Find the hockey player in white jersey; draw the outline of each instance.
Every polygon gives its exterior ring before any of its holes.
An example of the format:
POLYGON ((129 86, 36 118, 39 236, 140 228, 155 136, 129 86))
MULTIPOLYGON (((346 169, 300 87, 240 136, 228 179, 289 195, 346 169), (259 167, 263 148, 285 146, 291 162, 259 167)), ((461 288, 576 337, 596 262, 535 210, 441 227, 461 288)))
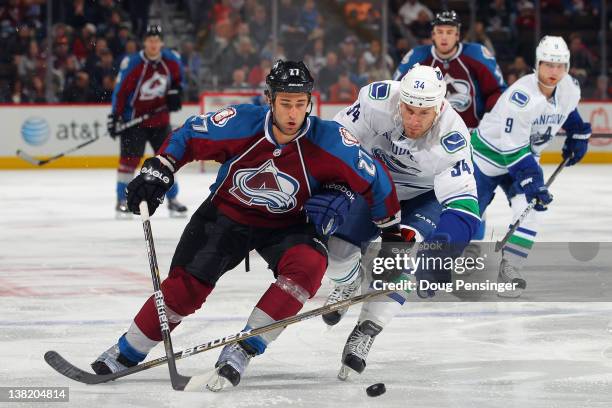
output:
MULTIPOLYGON (((485 114, 478 128, 473 131, 471 140, 474 151, 475 173, 477 182, 480 210, 482 214, 493 199, 495 187, 500 186, 506 194, 516 220, 532 200, 536 200, 535 211, 530 212, 503 248, 503 257, 499 268, 498 281, 516 283, 516 290, 499 293, 501 297, 519 297, 527 285, 521 270, 534 243, 541 220, 547 205, 553 200, 545 184, 542 170, 539 164, 540 155, 556 133, 562 128, 566 131, 567 136, 562 153, 563 158, 568 160, 567 165, 575 165, 586 153, 591 132, 591 125, 583 121, 576 109, 580 99, 580 89, 578 83, 569 74, 570 51, 562 37, 544 36, 536 49, 536 69, 534 73, 522 77, 504 92, 490 113, 485 114)), ((485 229, 481 227, 475 239, 483 239, 485 229)), ((470 253, 477 253, 474 243, 468 248, 470 253)))
MULTIPOLYGON (((468 129, 463 121, 444 97, 447 89, 440 69, 416 64, 400 81, 376 82, 362 88, 357 101, 351 106, 339 112, 334 119, 345 127, 355 137, 347 137, 345 143, 357 144, 386 164, 394 182, 401 205, 401 231, 397 231, 398 242, 441 242, 456 245, 460 252, 470 240, 480 222, 468 129)), ((360 274, 369 275, 360 264, 362 251, 379 234, 367 219, 369 212, 364 200, 358 197, 352 205, 349 215, 329 241, 329 262, 326 274, 336 285, 326 303, 334 303, 352 296, 360 286, 360 274)), ((360 373, 364 370, 366 357, 373 340, 398 311, 406 298, 399 293, 391 293, 389 301, 364 303, 358 322, 348 339, 342 355, 342 367, 339 377, 345 379, 351 369, 360 373)), ((422 279, 450 282, 450 270, 441 270, 425 275, 416 270, 417 280, 422 279)), ((322 317, 328 325, 336 324, 344 313, 333 312, 322 317)), ((431 292, 419 293, 422 297, 433 296, 431 292)), ((387 236, 382 241, 392 241, 387 236)))

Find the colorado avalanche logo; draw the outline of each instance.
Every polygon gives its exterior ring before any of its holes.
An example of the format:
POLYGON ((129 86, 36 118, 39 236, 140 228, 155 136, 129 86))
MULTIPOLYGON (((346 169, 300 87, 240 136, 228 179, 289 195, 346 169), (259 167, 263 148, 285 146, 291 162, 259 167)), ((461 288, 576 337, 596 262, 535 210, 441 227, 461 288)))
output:
POLYGON ((157 72, 155 72, 151 77, 143 82, 140 89, 139 98, 141 100, 151 100, 156 98, 160 98, 164 96, 166 92, 168 79, 164 76, 157 72))
POLYGON ((264 206, 272 213, 282 213, 290 211, 295 207, 297 202, 296 195, 300 186, 298 181, 289 175, 278 170, 271 158, 258 168, 243 169, 236 172, 233 177, 233 187, 228 191, 234 196, 242 202, 251 206, 264 206))
POLYGON ((447 84, 447 92, 446 97, 454 109, 459 112, 464 112, 472 105, 471 90, 471 86, 468 81, 454 78, 447 73, 445 77, 445 80, 447 84))
POLYGON ((218 127, 224 127, 230 119, 237 115, 236 109, 232 107, 227 107, 227 108, 220 110, 213 115, 211 119, 214 125, 218 127))

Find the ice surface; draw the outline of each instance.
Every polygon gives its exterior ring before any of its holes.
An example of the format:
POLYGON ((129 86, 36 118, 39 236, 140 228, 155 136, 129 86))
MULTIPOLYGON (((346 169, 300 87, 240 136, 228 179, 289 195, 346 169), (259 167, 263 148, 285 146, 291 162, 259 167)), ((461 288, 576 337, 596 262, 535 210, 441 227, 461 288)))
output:
MULTIPOLYGON (((71 403, 48 406, 185 407, 349 406, 454 407, 612 407, 612 303, 432 303, 421 301, 410 302, 375 341, 365 372, 342 383, 336 379, 342 346, 356 319, 359 308, 354 308, 338 326, 329 332, 318 318, 289 327, 264 355, 253 360, 240 386, 217 393, 171 391, 166 367, 155 368, 108 384, 89 386, 74 382, 54 372, 43 360, 43 353, 52 348, 83 369, 122 334, 152 288, 140 220, 114 221, 115 172, 110 170, 0 171, 2 189, 0 211, 0 386, 69 386, 71 403), (365 387, 377 382, 385 382, 388 391, 377 399, 366 396, 365 387)), ((551 189, 555 198, 539 237, 545 241, 612 241, 612 166, 581 165, 564 170, 551 189)), ((273 280, 261 259, 253 252, 251 272, 245 273, 242 265, 225 275, 201 310, 187 319, 173 334, 174 347, 178 350, 241 330, 255 302, 273 280)), ((152 224, 160 267, 164 276, 186 220, 171 219, 163 206, 153 217, 152 224)), ((205 199, 212 175, 187 172, 179 176, 182 200, 193 210, 205 199)), ((212 368, 219 352, 214 350, 177 362, 180 371, 190 375, 206 373, 212 368)), ((502 196, 497 198, 490 209, 488 221, 495 239, 503 235, 510 213, 502 196)), ((316 297, 307 303, 305 310, 322 305, 331 285, 326 281, 316 297)), ((161 346, 152 351, 155 357, 164 354, 161 346)), ((2 406, 28 406, 21 403, 2 406)), ((36 408, 47 404, 32 403, 36 408)))

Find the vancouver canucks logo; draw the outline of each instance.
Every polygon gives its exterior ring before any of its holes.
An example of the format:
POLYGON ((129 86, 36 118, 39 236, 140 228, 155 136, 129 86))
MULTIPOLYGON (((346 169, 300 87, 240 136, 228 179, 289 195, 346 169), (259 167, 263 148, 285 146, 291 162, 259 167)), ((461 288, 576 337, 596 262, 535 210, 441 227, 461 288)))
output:
POLYGON ((233 177, 233 186, 229 191, 234 196, 242 202, 251 206, 265 206, 267 210, 273 213, 282 213, 290 211, 295 207, 297 202, 296 195, 299 189, 299 182, 288 174, 281 172, 275 165, 271 158, 258 168, 243 169, 236 171, 233 177))

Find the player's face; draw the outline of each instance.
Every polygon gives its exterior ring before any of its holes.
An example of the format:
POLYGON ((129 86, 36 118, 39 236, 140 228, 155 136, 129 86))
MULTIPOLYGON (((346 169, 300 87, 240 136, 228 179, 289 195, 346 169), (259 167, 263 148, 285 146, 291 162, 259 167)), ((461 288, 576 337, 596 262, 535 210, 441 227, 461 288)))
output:
POLYGON ((459 40, 459 32, 458 27, 450 25, 439 25, 432 28, 432 38, 436 51, 440 54, 447 54, 453 51, 459 40))
POLYGON ((278 142, 282 144, 286 143, 292 140, 300 129, 304 121, 309 102, 307 93, 293 93, 277 92, 273 107, 275 124, 282 134, 280 135, 275 132, 275 136, 278 142))
POLYGON ((161 52, 163 46, 163 42, 160 37, 156 36, 147 36, 144 41, 144 50, 147 57, 152 58, 156 58, 161 52))
POLYGON ((417 139, 423 136, 431 127, 436 117, 436 112, 434 107, 420 108, 403 103, 400 103, 400 108, 404 130, 406 136, 411 139, 417 139))
POLYGON ((538 69, 538 76, 539 81, 546 85, 550 87, 556 86, 566 73, 566 64, 561 63, 545 62, 541 62, 538 69))

